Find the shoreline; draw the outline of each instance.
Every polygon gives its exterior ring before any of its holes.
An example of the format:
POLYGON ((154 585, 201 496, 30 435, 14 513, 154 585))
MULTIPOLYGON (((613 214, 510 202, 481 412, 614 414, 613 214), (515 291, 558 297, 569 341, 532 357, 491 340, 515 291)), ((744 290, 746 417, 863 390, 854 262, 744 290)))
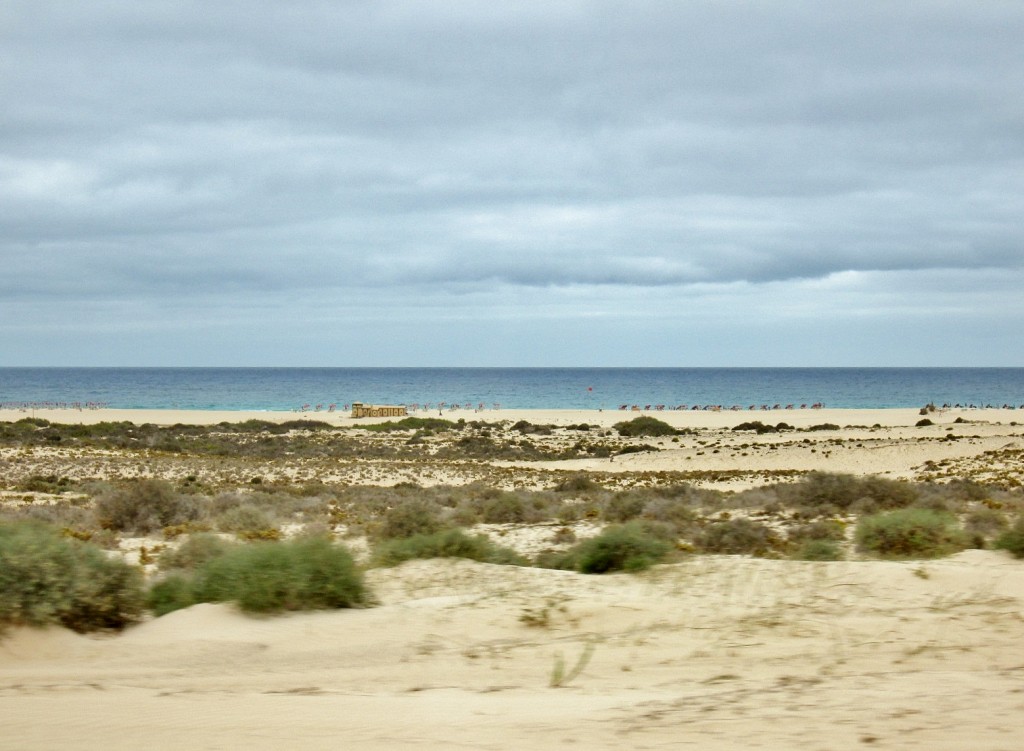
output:
MULTIPOLYGON (((920 408, 827 408, 747 410, 667 410, 533 409, 499 409, 447 408, 443 412, 431 410, 410 411, 408 417, 491 422, 509 420, 556 425, 587 423, 607 427, 642 416, 653 417, 677 428, 731 428, 741 423, 758 421, 773 425, 783 422, 796 428, 831 423, 842 426, 887 427, 913 426, 925 417, 936 424, 983 422, 998 424, 1024 422, 1024 413, 1012 408, 939 408, 922 416, 920 408)), ((90 408, 0 408, 0 422, 15 422, 28 417, 66 424, 94 424, 102 422, 127 422, 168 426, 177 424, 210 425, 258 420, 279 423, 297 420, 317 420, 331 425, 348 427, 391 421, 403 418, 352 418, 350 412, 320 410, 312 411, 151 409, 90 408)))

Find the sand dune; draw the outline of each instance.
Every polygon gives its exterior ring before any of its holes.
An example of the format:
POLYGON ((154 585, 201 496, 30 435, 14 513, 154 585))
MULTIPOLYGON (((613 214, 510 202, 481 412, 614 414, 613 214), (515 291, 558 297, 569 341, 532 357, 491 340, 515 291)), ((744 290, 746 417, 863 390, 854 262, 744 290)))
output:
MULTIPOLYGON (((1019 727, 1024 711, 1024 563, 993 551, 967 551, 951 558, 925 562, 813 562, 700 555, 638 575, 586 576, 570 572, 453 561, 418 561, 366 574, 379 603, 373 608, 261 618, 246 617, 227 605, 200 605, 144 623, 116 636, 81 636, 62 630, 11 629, 0 641, 0 749, 236 749, 571 748, 828 749, 893 748, 1005 750, 1020 748, 1019 727)), ((824 410, 660 412, 651 415, 699 435, 642 440, 660 449, 610 458, 544 462, 355 460, 266 461, 258 474, 351 483, 492 481, 503 471, 524 488, 536 480, 548 488, 556 474, 586 468, 610 486, 617 474, 639 485, 661 472, 671 482, 689 471, 742 470, 741 478, 695 479, 725 489, 760 483, 759 471, 818 470, 928 479, 953 472, 1020 478, 1024 433, 1011 410, 940 411, 929 416, 936 425, 917 428, 918 410, 824 410), (840 430, 757 435, 730 429, 746 419, 801 427, 834 422, 840 430)), ((11 473, 125 477, 152 468, 169 478, 204 472, 220 482, 258 472, 250 465, 80 447, 5 448, 0 459, 11 473)), ((348 426, 358 422, 339 413, 237 413, 119 410, 36 412, 36 416, 64 423, 116 420, 167 425, 310 418, 348 426)), ((638 415, 627 411, 468 411, 445 417, 569 426, 583 422, 607 427, 638 415)), ((568 429, 543 440, 576 440, 568 429)), ((23 503, 26 493, 9 492, 9 503, 23 503)), ((0 412, 0 420, 18 420, 26 414, 0 412)))
POLYGON ((701 556, 640 575, 590 577, 568 572, 493 566, 463 561, 419 561, 368 575, 381 604, 374 608, 259 619, 243 616, 226 605, 200 605, 136 627, 117 637, 86 638, 61 631, 16 630, 0 643, 0 702, 5 720, 1 748, 153 749, 176 748, 489 748, 861 748, 870 742, 889 748, 1010 749, 1018 747, 1024 626, 1024 566, 1000 553, 973 551, 935 562, 801 562, 701 556), (586 664, 563 686, 550 685, 559 658, 569 672, 582 656, 586 664))

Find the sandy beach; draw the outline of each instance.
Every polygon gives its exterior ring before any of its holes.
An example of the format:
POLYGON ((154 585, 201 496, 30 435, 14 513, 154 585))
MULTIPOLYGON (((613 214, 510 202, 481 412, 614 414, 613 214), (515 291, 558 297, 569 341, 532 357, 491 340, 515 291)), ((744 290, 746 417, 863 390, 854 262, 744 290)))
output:
MULTIPOLYGON (((256 618, 225 604, 201 604, 141 623, 115 635, 81 635, 60 629, 13 628, 0 638, 0 710, 4 718, 1 749, 335 748, 341 743, 359 749, 432 748, 807 748, 1015 749, 1024 705, 1020 645, 1024 637, 1024 564, 1001 550, 968 550, 937 560, 882 561, 863 556, 828 562, 697 554, 636 574, 587 575, 574 572, 452 559, 419 560, 365 572, 377 602, 370 608, 256 618)), ((926 416, 933 424, 919 427, 919 410, 643 411, 692 435, 618 439, 611 426, 639 416, 633 411, 445 411, 445 419, 487 422, 489 434, 554 450, 577 441, 581 422, 593 438, 648 448, 610 457, 527 460, 365 456, 354 458, 188 456, 143 447, 127 450, 57 444, 0 448, 6 505, 58 502, 45 493, 17 489, 26 478, 47 475, 118 480, 153 476, 179 482, 188 476, 215 489, 246 485, 257 472, 262 481, 385 486, 411 481, 423 487, 484 482, 508 488, 550 487, 555 480, 583 473, 609 487, 656 487, 683 481, 730 493, 821 471, 939 483, 957 477, 1020 483, 1024 432, 1015 410, 940 410, 926 416), (734 427, 753 420, 794 429, 762 434, 734 427), (523 422, 549 430, 520 434, 510 426, 523 422)), ((340 413, 261 413, 109 410, 0 412, 0 422, 33 417, 69 425, 125 421, 163 426, 314 419, 342 428, 375 423, 340 413)), ((559 525, 491 525, 495 539, 544 541, 559 525)), ((404 446, 408 438, 353 430, 380 446, 404 446)), ((154 538, 127 542, 137 561, 139 546, 165 544, 154 538)))

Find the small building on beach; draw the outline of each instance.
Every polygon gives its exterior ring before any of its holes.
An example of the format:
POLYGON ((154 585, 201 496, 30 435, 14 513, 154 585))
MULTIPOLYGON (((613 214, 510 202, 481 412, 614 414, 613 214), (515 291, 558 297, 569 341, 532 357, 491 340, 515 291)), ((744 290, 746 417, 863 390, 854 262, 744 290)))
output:
POLYGON ((404 405, 370 405, 357 402, 352 402, 352 408, 351 417, 355 418, 366 417, 403 417, 408 416, 407 407, 404 405))

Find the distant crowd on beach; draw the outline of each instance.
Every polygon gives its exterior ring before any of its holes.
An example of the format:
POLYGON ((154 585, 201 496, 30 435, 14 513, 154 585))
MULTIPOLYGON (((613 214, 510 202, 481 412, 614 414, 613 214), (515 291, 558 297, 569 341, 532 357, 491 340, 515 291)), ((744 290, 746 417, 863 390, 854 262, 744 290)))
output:
POLYGON ((88 401, 84 402, 75 401, 71 402, 55 401, 25 402, 4 402, 0 401, 0 410, 16 410, 20 411, 39 410, 74 410, 79 411, 104 409, 110 407, 109 403, 88 401))
MULTIPOLYGON (((738 405, 706 404, 679 404, 675 405, 657 404, 619 404, 617 410, 638 412, 649 411, 760 411, 805 409, 820 410, 826 407, 825 402, 797 403, 751 404, 745 407, 738 405)), ((459 410, 481 412, 487 409, 500 410, 503 405, 496 403, 486 404, 482 402, 442 402, 410 403, 400 404, 412 412, 448 411, 453 412, 459 410)), ((1019 406, 1005 403, 999 407, 990 403, 981 404, 967 403, 944 403, 942 409, 1024 409, 1024 403, 1019 406)), ((321 412, 350 411, 350 404, 324 403, 316 404, 306 403, 294 411, 303 412, 321 412)))
MULTIPOLYGON (((811 409, 823 409, 826 405, 822 402, 794 404, 751 404, 747 406, 714 404, 679 404, 675 405, 657 404, 619 404, 617 410, 638 412, 645 411, 757 411, 811 409)), ((32 402, 16 401, 8 402, 0 401, 0 410, 26 411, 35 410, 72 410, 76 411, 110 409, 110 403, 91 401, 46 401, 32 402)), ((403 405, 411 412, 447 411, 451 412, 459 410, 479 412, 489 409, 501 410, 502 404, 495 402, 488 405, 482 402, 442 402, 411 403, 403 405)), ((943 403, 940 409, 989 409, 1024 410, 1024 404, 1016 405, 1005 403, 997 406, 991 403, 958 403, 943 403)), ((327 403, 305 403, 293 411, 300 412, 323 412, 350 411, 351 404, 327 403)), ((929 405, 932 410, 936 405, 929 405)))

